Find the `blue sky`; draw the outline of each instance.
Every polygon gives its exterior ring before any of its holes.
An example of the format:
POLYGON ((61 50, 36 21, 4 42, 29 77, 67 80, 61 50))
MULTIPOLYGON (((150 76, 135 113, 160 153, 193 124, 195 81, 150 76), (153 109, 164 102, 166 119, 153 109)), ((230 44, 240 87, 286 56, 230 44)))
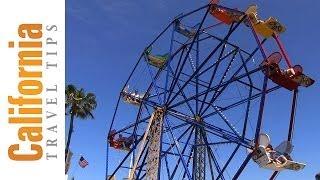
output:
MULTIPOLYGON (((69 172, 74 175, 76 180, 99 180, 105 177, 106 142, 106 136, 119 92, 141 52, 150 41, 177 15, 182 12, 187 12, 197 8, 207 3, 207 1, 175 0, 156 0, 152 1, 142 0, 131 1, 127 0, 68 0, 66 12, 67 29, 66 34, 66 75, 67 83, 74 84, 96 94, 99 107, 94 111, 95 119, 83 121, 76 121, 71 147, 74 153, 74 158, 69 172), (90 165, 84 169, 80 169, 77 164, 80 153, 89 161, 90 165)), ((245 0, 241 1, 221 1, 222 5, 245 10, 248 5, 256 3, 259 7, 259 13, 261 17, 275 16, 288 28, 281 38, 294 64, 302 64, 306 73, 313 77, 316 81, 319 80, 319 60, 317 59, 319 51, 319 39, 320 21, 317 20, 320 2, 316 0, 288 0, 282 1, 270 0, 266 1, 258 0, 245 0)), ((294 156, 301 161, 307 164, 306 168, 299 173, 290 172, 281 173, 278 179, 313 179, 315 173, 320 172, 319 139, 320 135, 318 114, 320 98, 319 93, 319 83, 317 82, 309 89, 301 88, 297 113, 294 140, 295 145, 294 156)), ((256 178, 260 177, 258 172, 254 172, 249 166, 245 171, 252 173, 256 178)), ((273 99, 274 104, 280 103, 281 99, 273 99)), ((274 118, 275 113, 268 116, 274 118)), ((277 128, 276 122, 273 127, 277 128)))

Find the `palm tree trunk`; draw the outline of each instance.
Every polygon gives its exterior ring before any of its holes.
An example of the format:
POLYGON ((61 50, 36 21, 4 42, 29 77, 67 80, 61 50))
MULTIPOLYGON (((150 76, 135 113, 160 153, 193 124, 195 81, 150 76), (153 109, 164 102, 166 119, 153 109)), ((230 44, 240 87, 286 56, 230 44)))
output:
POLYGON ((69 128, 67 142, 65 149, 65 162, 67 159, 67 155, 69 148, 70 144, 73 131, 74 116, 74 115, 72 112, 71 116, 69 128))

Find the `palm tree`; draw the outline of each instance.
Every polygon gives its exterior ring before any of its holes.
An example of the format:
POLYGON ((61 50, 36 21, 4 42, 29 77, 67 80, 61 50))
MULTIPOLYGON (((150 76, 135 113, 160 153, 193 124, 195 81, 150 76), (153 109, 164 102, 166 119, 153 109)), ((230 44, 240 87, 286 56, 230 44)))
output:
MULTIPOLYGON (((73 131, 74 122, 74 118, 86 119, 89 118, 94 118, 92 112, 96 107, 97 106, 96 97, 93 93, 88 92, 87 94, 84 90, 85 89, 77 89, 73 84, 72 86, 71 84, 66 86, 65 93, 65 103, 66 115, 70 115, 70 123, 69 128, 68 137, 65 149, 65 154, 67 155, 69 148, 73 131)), ((68 156, 65 156, 65 161, 67 157, 68 156)))

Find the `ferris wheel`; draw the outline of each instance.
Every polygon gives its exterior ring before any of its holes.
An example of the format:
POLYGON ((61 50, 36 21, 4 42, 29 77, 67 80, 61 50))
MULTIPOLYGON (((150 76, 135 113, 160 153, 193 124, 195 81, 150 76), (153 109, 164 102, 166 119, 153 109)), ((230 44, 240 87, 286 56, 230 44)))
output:
POLYGON ((107 165, 106 178, 151 179, 194 179, 198 180, 211 179, 238 179, 246 170, 246 166, 251 163, 260 168, 270 171, 271 180, 275 178, 281 170, 298 171, 304 168, 305 164, 296 161, 291 155, 293 148, 292 142, 298 91, 299 87, 308 87, 314 83, 313 79, 304 74, 302 66, 292 64, 279 37, 286 29, 274 16, 264 20, 260 19, 256 6, 249 6, 245 12, 239 10, 218 5, 216 0, 195 10, 178 16, 145 48, 120 92, 108 134, 107 165), (271 140, 275 138, 272 132, 272 126, 277 126, 277 122, 266 119, 266 100, 275 101, 270 98, 279 93, 292 95, 286 97, 280 100, 287 105, 280 111, 287 112, 288 117, 282 121, 282 131, 277 133, 284 136, 277 147, 271 140), (269 129, 262 125, 273 124, 269 129))

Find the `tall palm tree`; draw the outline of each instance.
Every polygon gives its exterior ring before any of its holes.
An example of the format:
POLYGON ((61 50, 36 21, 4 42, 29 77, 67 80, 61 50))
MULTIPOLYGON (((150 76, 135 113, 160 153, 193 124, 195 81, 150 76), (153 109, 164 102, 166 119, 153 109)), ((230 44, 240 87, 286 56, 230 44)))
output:
POLYGON ((316 173, 315 179, 316 177, 316 180, 320 180, 320 171, 317 175, 316 173))
MULTIPOLYGON (((94 94, 89 92, 87 93, 81 88, 82 89, 78 89, 73 85, 71 84, 66 86, 65 93, 65 103, 66 115, 70 115, 70 123, 69 128, 68 137, 65 149, 65 154, 67 155, 69 149, 70 144, 74 126, 74 118, 86 119, 89 118, 94 118, 92 112, 96 107, 97 106, 96 97, 94 94)), ((65 161, 66 159, 67 156, 65 156, 65 161)))

